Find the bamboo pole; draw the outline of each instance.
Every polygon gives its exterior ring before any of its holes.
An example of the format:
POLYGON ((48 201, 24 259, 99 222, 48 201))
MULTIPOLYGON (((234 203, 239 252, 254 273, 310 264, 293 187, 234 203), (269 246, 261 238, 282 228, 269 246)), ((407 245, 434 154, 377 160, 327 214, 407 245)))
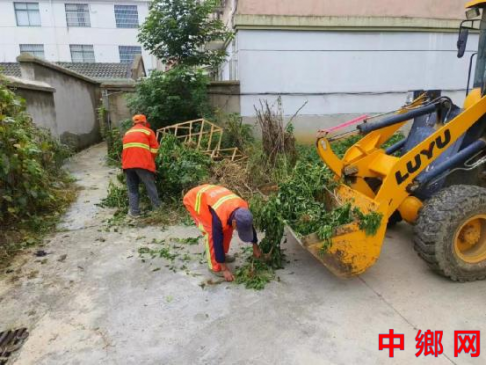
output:
POLYGON ((217 149, 218 152, 221 148, 221 146, 222 140, 223 130, 221 130, 219 137, 219 139, 218 144, 216 149, 217 149))
POLYGON ((211 150, 211 147, 213 135, 214 125, 211 125, 211 128, 209 140, 208 144, 207 151, 211 150))
POLYGON ((200 149, 202 138, 204 131, 205 120, 204 119, 202 120, 201 129, 199 135, 197 148, 200 149))

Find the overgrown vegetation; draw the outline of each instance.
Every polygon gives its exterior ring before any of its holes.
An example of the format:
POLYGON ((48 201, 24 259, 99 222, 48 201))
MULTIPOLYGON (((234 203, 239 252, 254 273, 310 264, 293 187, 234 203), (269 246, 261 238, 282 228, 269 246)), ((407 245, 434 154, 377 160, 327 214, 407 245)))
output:
POLYGON ((122 120, 117 127, 107 127, 102 135, 107 144, 108 153, 107 154, 108 164, 111 166, 120 166, 121 162, 121 158, 123 149, 123 145, 122 140, 124 135, 133 125, 130 119, 122 120))
POLYGON ((207 91, 207 87, 209 83, 209 78, 205 75, 203 71, 183 66, 179 66, 165 72, 159 71, 153 71, 150 76, 137 83, 136 92, 128 100, 128 106, 133 114, 145 114, 154 130, 163 127, 177 123, 210 115, 212 112, 209 102, 207 91))
POLYGON ((0 79, 0 234, 0 265, 27 244, 32 244, 38 241, 53 225, 64 210, 73 199, 75 194, 69 176, 60 168, 63 162, 71 153, 70 149, 51 136, 47 130, 36 127, 31 118, 26 111, 24 101, 7 88, 5 82, 0 79))
POLYGON ((254 143, 253 129, 250 124, 244 124, 241 116, 236 113, 226 114, 218 110, 215 114, 215 123, 222 127, 224 130, 221 146, 221 148, 232 148, 236 147, 242 151, 244 151, 254 143))
POLYGON ((210 174, 211 161, 210 157, 193 148, 189 148, 180 143, 173 135, 167 135, 162 141, 158 156, 156 160, 157 170, 157 186, 164 200, 172 200, 181 201, 183 193, 196 186, 204 182, 208 181, 210 174))

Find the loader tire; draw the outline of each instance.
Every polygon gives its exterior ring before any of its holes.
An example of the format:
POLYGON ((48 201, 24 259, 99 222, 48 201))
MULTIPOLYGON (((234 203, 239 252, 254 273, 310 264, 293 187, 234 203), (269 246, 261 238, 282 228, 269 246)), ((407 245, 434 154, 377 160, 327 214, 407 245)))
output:
POLYGON ((479 280, 486 278, 486 189, 478 186, 456 185, 445 188, 439 192, 427 202, 421 211, 417 223, 414 228, 414 247, 419 256, 436 272, 455 281, 464 282, 479 280))

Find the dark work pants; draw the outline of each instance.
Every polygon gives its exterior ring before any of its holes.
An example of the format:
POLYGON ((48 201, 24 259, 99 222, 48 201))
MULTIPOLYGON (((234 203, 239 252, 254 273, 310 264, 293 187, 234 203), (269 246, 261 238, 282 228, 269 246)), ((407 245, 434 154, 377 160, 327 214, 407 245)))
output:
POLYGON ((151 202, 154 209, 160 207, 161 203, 158 196, 157 190, 155 184, 155 174, 148 170, 135 168, 133 169, 128 169, 124 170, 126 177, 127 185, 128 189, 129 205, 131 214, 136 215, 140 214, 139 205, 139 186, 140 182, 144 183, 147 192, 151 202))

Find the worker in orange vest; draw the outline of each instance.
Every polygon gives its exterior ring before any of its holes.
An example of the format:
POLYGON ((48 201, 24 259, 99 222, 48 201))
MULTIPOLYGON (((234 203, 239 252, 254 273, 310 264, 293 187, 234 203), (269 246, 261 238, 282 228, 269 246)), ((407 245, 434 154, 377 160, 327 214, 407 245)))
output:
POLYGON ((223 187, 214 185, 203 185, 190 190, 184 197, 183 202, 198 227, 204 236, 207 259, 210 271, 216 275, 224 277, 226 281, 233 281, 234 277, 226 263, 234 262, 234 258, 227 255, 234 230, 237 230, 239 238, 244 242, 253 244, 253 253, 255 257, 259 258, 262 254, 258 244, 257 235, 253 225, 253 217, 248 208, 248 204, 241 198, 229 190, 223 187))
POLYGON ((156 170, 155 159, 157 155, 159 146, 154 132, 149 127, 145 115, 135 115, 132 120, 134 125, 131 129, 127 131, 123 139, 122 167, 125 172, 128 190, 129 206, 129 215, 133 217, 140 216, 139 203, 139 186, 140 182, 144 183, 151 202, 154 209, 159 208, 161 204, 158 195, 155 183, 155 174, 156 170))

